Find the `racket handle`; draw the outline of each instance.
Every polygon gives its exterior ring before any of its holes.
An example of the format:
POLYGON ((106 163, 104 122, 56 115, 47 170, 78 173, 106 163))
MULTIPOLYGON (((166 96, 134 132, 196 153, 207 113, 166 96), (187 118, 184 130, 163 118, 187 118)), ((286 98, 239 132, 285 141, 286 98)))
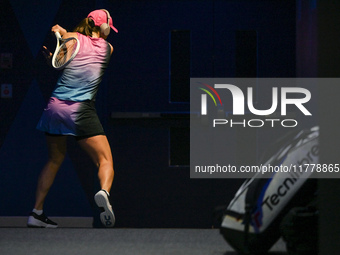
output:
POLYGON ((55 32, 55 35, 57 39, 61 39, 61 36, 59 32, 55 32))

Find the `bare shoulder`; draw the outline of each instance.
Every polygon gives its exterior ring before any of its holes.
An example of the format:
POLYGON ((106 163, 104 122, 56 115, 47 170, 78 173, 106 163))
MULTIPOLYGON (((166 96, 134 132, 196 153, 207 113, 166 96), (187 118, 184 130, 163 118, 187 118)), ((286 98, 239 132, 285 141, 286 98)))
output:
POLYGON ((68 32, 63 35, 63 39, 66 39, 72 37, 78 38, 78 34, 75 32, 68 32))

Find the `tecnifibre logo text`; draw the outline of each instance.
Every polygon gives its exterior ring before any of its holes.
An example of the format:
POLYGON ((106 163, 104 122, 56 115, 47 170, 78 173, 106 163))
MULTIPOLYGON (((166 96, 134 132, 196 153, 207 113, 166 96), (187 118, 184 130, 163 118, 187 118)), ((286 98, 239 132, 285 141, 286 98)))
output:
MULTIPOLYGON (((291 118, 287 118, 287 106, 290 105, 296 110, 300 111, 303 115, 308 116, 312 115, 305 105, 311 98, 311 94, 309 90, 301 87, 281 87, 280 89, 277 87, 272 87, 271 100, 271 106, 267 109, 256 109, 254 105, 254 93, 252 87, 247 87, 246 97, 243 92, 238 86, 230 84, 215 84, 212 86, 202 83, 206 88, 199 88, 206 93, 201 94, 201 116, 208 115, 208 95, 217 107, 218 102, 222 107, 223 105, 220 95, 232 95, 232 115, 241 116, 246 114, 245 105, 247 103, 248 112, 257 116, 261 116, 261 118, 244 119, 236 118, 238 119, 216 118, 212 120, 213 127, 222 126, 228 126, 232 127, 239 126, 257 128, 265 126, 275 127, 279 125, 283 127, 296 127, 298 124, 298 120, 291 118), (264 118, 263 116, 269 116, 276 112, 276 111, 280 103, 280 118, 277 118, 278 114, 277 113, 275 118, 264 118), (214 100, 216 96, 218 100, 214 100)), ((268 100, 268 98, 261 98, 260 100, 268 100)))

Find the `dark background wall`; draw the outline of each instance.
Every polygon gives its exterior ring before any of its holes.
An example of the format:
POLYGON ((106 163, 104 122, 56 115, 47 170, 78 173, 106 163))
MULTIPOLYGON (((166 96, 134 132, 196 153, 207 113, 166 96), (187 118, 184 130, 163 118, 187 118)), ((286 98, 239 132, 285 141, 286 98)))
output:
MULTIPOLYGON (((336 78, 340 76, 339 52, 340 34, 339 30, 340 22, 338 15, 340 8, 340 2, 326 1, 321 1, 318 5, 318 16, 317 21, 318 25, 317 42, 317 72, 319 77, 336 78)), ((340 245, 339 238, 340 220, 338 216, 340 211, 339 203, 340 181, 335 179, 319 179, 319 205, 320 209, 319 230, 319 250, 320 254, 329 254, 334 255, 339 253, 340 245)), ((320 138, 320 142, 321 162, 327 164, 334 162, 339 162, 339 146, 340 136, 338 130, 340 124, 339 120, 340 108, 338 97, 340 90, 339 86, 321 86, 319 88, 319 104, 320 112, 328 114, 320 114, 320 125, 321 129, 320 138)))
MULTIPOLYGON (((308 47, 313 53, 313 42, 295 34, 310 23, 309 18, 315 10, 314 1, 261 0, 255 1, 189 1, 98 1, 62 0, 47 4, 43 1, 3 0, 0 11, 0 53, 13 53, 13 67, 1 69, 0 83, 13 85, 13 99, 0 98, 0 216, 25 216, 32 208, 37 177, 46 157, 46 153, 43 134, 34 129, 59 74, 47 66, 39 50, 43 44, 54 50, 55 40, 50 31, 51 25, 58 24, 70 30, 94 8, 104 8, 109 10, 120 33, 111 33, 108 40, 113 44, 115 50, 97 98, 97 107, 114 154, 116 174, 112 194, 118 227, 210 227, 214 224, 213 209, 230 201, 242 180, 222 179, 199 180, 190 179, 188 165, 189 121, 185 115, 189 110, 189 100, 176 101, 171 86, 171 31, 190 31, 190 77, 238 77, 238 62, 248 62, 237 54, 249 49, 240 42, 247 42, 247 36, 243 41, 236 35, 256 35, 255 47, 255 67, 251 67, 257 77, 285 77, 312 76, 314 70, 302 71, 309 67, 308 53, 301 52, 308 47)), ((68 155, 49 194, 45 209, 49 215, 66 216, 92 216, 94 212, 92 197, 98 186, 95 169, 72 139, 70 139, 68 155)), ((253 161, 258 161, 265 149, 279 134, 252 132, 249 138, 253 143, 243 139, 245 133, 234 131, 232 144, 238 144, 225 156, 237 157, 235 151, 247 150, 253 161), (256 142, 261 139, 261 146, 256 142)), ((313 121, 301 124, 306 128, 315 125, 313 121)), ((308 35, 313 39, 313 30, 309 30, 308 35)), ((187 89, 185 83, 178 93, 187 89)))

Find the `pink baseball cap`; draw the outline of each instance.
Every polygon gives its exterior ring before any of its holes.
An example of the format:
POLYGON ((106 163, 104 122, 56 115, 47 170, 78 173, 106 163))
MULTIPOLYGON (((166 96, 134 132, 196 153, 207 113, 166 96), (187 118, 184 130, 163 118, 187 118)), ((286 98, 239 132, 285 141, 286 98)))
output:
MULTIPOLYGON (((90 18, 94 21, 95 25, 96 26, 100 26, 104 23, 107 23, 107 19, 108 17, 106 12, 104 11, 106 10, 96 10, 91 12, 90 12, 87 17, 90 18)), ((109 25, 117 34, 118 32, 117 28, 114 27, 113 24, 112 18, 110 17, 109 21, 109 25)))

